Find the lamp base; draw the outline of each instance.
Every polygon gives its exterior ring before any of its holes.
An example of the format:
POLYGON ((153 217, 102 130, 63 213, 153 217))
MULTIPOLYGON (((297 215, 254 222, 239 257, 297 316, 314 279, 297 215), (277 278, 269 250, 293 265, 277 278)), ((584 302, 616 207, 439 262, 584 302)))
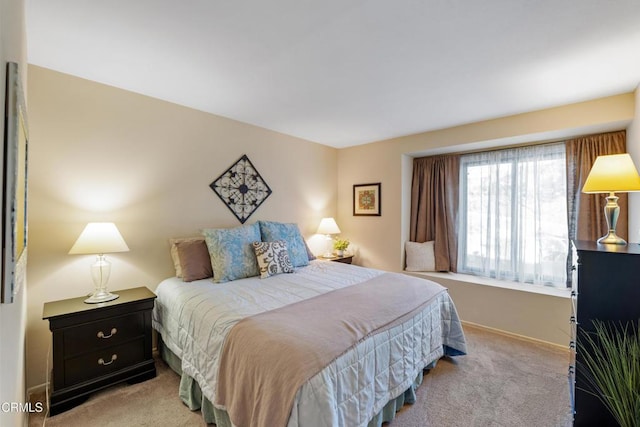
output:
POLYGON ((119 295, 111 293, 107 291, 98 291, 100 292, 95 292, 88 298, 84 300, 84 303, 91 304, 101 303, 111 301, 119 298, 119 295))
POLYGON ((597 240, 598 245, 599 244, 603 244, 622 245, 626 245, 627 243, 624 239, 620 237, 615 234, 615 231, 609 231, 607 235, 604 236, 597 240))
POLYGON ((598 244, 623 245, 628 244, 625 240, 617 236, 615 232, 620 209, 617 203, 618 199, 614 192, 610 192, 609 196, 606 198, 607 202, 604 207, 604 213, 608 229, 608 233, 597 241, 598 244))

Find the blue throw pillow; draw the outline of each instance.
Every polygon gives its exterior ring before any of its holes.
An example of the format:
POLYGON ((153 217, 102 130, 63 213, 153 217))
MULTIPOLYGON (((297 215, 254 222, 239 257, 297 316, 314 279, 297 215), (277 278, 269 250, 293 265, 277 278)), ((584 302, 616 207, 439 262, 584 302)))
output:
POLYGON ((268 242, 282 240, 286 242, 291 262, 294 267, 301 267, 309 264, 309 258, 306 245, 296 223, 284 223, 268 221, 258 221, 261 237, 263 242, 268 242))
POLYGON ((260 241, 260 229, 257 223, 252 225, 244 225, 229 229, 206 229, 202 230, 209 251, 214 278, 214 281, 219 283, 249 277, 258 276, 260 273, 253 246, 253 241, 260 241))

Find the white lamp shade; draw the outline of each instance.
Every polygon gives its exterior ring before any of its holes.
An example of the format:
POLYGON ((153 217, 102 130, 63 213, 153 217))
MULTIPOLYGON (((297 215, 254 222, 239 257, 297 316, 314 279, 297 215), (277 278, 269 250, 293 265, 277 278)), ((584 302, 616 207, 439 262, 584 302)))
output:
POLYGON ((324 235, 333 234, 340 234, 341 232, 337 224, 333 218, 329 217, 330 218, 323 218, 321 221, 317 231, 318 234, 326 234, 324 235))
POLYGON ((600 156, 596 158, 581 192, 588 193, 635 192, 633 191, 640 191, 640 177, 630 155, 626 153, 622 154, 600 156))
POLYGON ((89 223, 82 232, 70 250, 68 254, 100 254, 129 251, 129 248, 114 223, 89 223))

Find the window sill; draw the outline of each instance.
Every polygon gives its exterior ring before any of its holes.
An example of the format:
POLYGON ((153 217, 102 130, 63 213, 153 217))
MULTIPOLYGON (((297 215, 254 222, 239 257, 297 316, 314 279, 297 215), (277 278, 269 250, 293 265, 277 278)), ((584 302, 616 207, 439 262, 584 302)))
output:
POLYGON ((448 272, 413 272, 403 271, 404 274, 420 277, 435 279, 442 278, 471 284, 495 287, 531 293, 567 298, 571 298, 571 288, 562 289, 548 286, 527 284, 522 284, 517 282, 513 282, 471 275, 448 272))

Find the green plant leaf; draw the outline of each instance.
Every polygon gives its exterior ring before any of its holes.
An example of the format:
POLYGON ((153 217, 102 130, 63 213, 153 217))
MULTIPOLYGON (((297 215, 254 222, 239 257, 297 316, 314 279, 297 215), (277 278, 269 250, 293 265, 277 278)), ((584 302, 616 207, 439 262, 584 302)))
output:
POLYGON ((640 339, 639 328, 634 324, 626 324, 593 320, 595 332, 583 332, 578 343, 578 350, 588 374, 585 379, 593 389, 585 391, 596 396, 606 407, 622 427, 640 427, 640 339))

